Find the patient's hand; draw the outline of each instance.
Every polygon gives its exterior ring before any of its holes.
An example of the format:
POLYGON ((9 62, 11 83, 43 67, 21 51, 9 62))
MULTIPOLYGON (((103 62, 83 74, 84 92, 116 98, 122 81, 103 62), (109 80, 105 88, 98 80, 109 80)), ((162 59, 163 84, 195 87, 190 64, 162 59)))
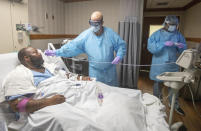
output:
POLYGON ((91 81, 91 78, 88 76, 81 76, 83 77, 79 76, 78 75, 77 80, 90 81, 91 81))
POLYGON ((91 81, 91 78, 88 76, 84 76, 83 75, 82 80, 87 81, 91 81))
POLYGON ((61 104, 61 103, 65 102, 65 97, 62 95, 56 95, 50 98, 50 100, 52 105, 61 104))
MULTIPOLYGON (((84 76, 78 75, 77 78, 77 80, 88 81, 92 81, 92 79, 88 76, 84 76)), ((68 79, 71 77, 71 73, 67 73, 66 75, 68 79)))

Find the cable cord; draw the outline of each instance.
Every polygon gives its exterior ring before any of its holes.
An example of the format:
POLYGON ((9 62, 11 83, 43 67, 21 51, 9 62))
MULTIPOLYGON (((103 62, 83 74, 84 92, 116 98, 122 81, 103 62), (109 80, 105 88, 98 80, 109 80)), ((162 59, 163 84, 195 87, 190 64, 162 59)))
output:
POLYGON ((170 91, 166 97, 165 96, 164 103, 168 100, 168 99, 171 93, 170 91))
POLYGON ((196 112, 199 116, 200 118, 201 116, 201 114, 199 113, 195 104, 193 95, 190 85, 189 87, 189 83, 188 85, 192 98, 193 106, 196 112))
MULTIPOLYGON (((142 65, 128 64, 122 64, 120 63, 116 65, 130 66, 135 66, 133 67, 138 66, 158 66, 170 64, 175 64, 175 62, 171 62, 169 63, 158 64, 146 65, 142 65)), ((96 63, 109 64, 113 64, 110 62, 99 62, 95 61, 81 60, 77 60, 79 61, 83 61, 92 63, 96 63)), ((73 60, 76 58, 66 58, 64 59, 69 59, 73 60)))

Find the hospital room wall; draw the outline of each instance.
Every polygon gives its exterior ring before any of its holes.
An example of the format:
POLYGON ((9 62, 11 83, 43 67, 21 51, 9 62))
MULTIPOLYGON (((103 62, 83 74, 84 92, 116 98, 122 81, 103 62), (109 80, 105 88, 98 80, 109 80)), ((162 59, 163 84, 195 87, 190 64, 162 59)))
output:
MULTIPOLYGON (((31 32, 31 34, 35 34, 42 35, 46 34, 47 35, 54 35, 65 34, 65 16, 64 11, 65 9, 64 2, 63 2, 59 0, 29 0, 29 11, 28 9, 29 15, 29 22, 33 25, 39 27, 39 32, 31 32)), ((51 42, 52 43, 61 43, 61 42, 64 38, 53 39, 51 38, 49 39, 37 39, 31 40, 31 45, 32 47, 42 49, 42 50, 47 49, 47 43, 51 42)))
POLYGON ((190 48, 198 46, 198 43, 201 43, 201 13, 200 15, 201 11, 201 1, 200 3, 192 7, 185 11, 184 29, 184 33, 185 37, 189 38, 194 41, 187 41, 188 43, 189 48, 192 47, 190 48))
POLYGON ((144 17, 158 17, 170 15, 175 15, 180 17, 180 26, 179 24, 180 28, 180 30, 183 34, 184 30, 184 19, 185 21, 184 13, 186 12, 182 11, 162 11, 154 12, 148 11, 150 12, 144 12, 144 17))
POLYGON ((98 10, 102 12, 104 17, 104 25, 111 28, 115 31, 117 32, 118 30, 118 23, 120 15, 119 13, 120 5, 120 0, 95 0, 91 1, 86 1, 78 2, 66 3, 65 6, 65 21, 66 25, 65 28, 65 33, 68 34, 78 34, 85 30, 85 29, 89 28, 89 24, 88 22, 90 18, 91 13, 94 11, 98 10))
POLYGON ((48 43, 59 44, 64 40, 62 39, 43 39, 39 40, 31 40, 31 46, 35 48, 40 49, 43 51, 47 49, 48 47, 48 43))
POLYGON ((65 28, 64 4, 62 1, 58 0, 29 0, 29 11, 28 9, 29 15, 29 22, 33 25, 39 27, 39 32, 30 32, 33 34, 64 34, 65 32, 64 26, 65 28))
POLYGON ((16 24, 21 24, 19 23, 25 24, 23 23, 28 23, 28 0, 23 0, 23 2, 21 3, 14 2, 6 0, 0 0, 0 14, 1 18, 0 31, 0 37, 1 41, 0 44, 1 48, 0 49, 0 53, 6 53, 10 52, 17 51, 22 48, 28 45, 29 43, 29 37, 27 33, 26 32, 22 32, 22 35, 19 36, 24 39, 22 40, 18 41, 18 33, 16 30, 16 24))

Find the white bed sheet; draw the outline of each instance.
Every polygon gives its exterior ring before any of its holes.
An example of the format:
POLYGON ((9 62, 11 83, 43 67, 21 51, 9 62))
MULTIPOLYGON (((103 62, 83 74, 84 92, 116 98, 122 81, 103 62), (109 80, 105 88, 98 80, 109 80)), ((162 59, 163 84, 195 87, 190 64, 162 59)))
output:
POLYGON ((38 90, 33 99, 38 99, 50 97, 56 94, 63 94, 66 98, 66 102, 61 104, 52 106, 46 107, 27 116, 27 114, 20 114, 25 117, 23 117, 17 122, 11 123, 9 126, 10 128, 15 129, 22 131, 33 131, 37 130, 56 131, 99 131, 159 131, 163 130, 164 131, 168 130, 168 126, 164 119, 164 111, 162 110, 164 106, 157 99, 148 94, 144 94, 142 98, 140 90, 125 89, 116 87, 112 87, 99 82, 93 81, 73 81, 63 78, 62 79, 59 75, 46 80, 39 84, 38 90), (97 100, 96 90, 98 89, 101 90, 104 97, 102 105, 100 106, 97 100), (75 86, 77 84, 80 86, 75 86))
MULTIPOLYGON (((131 131, 135 130, 146 131, 146 121, 144 111, 144 107, 141 101, 141 96, 140 91, 128 90, 120 90, 119 88, 111 87, 99 82, 93 81, 72 81, 68 79, 59 76, 59 75, 46 80, 39 84, 37 93, 35 94, 34 99, 38 99, 50 97, 56 94, 63 94, 66 98, 66 102, 62 104, 47 107, 35 112, 35 113, 28 115, 28 123, 24 122, 23 128, 19 128, 18 130, 23 131, 32 131, 37 130, 44 129, 48 131, 54 131, 55 128, 58 131, 68 130, 69 131, 131 131), (96 93, 97 89, 101 90, 104 96, 105 97, 101 107, 98 102, 96 93), (77 84, 80 86, 75 86, 77 84), (34 126, 37 125, 37 127, 34 126)), ((12 128, 12 124, 8 126, 12 128)), ((20 121, 24 121, 24 119, 21 119, 20 121)))
MULTIPOLYGON (((29 131, 33 130, 56 130, 58 131, 64 129, 70 131, 77 131, 75 130, 84 131, 91 131, 89 130, 97 131, 101 130, 116 131, 127 131, 132 130, 141 131, 145 130, 150 131, 168 131, 168 125, 165 120, 166 115, 164 111, 164 107, 157 98, 152 95, 148 94, 143 94, 138 90, 125 89, 116 87, 111 87, 99 82, 89 82, 86 89, 91 89, 91 92, 89 91, 79 95, 83 96, 78 99, 74 96, 69 97, 69 88, 65 88, 66 91, 62 91, 63 88, 56 88, 60 90, 56 91, 51 84, 44 86, 50 91, 44 91, 47 93, 41 97, 41 89, 45 90, 46 88, 40 88, 39 92, 36 94, 36 98, 47 97, 54 94, 56 92, 60 94, 66 92, 67 101, 65 103, 57 105, 44 108, 32 114, 28 115, 28 118, 24 120, 29 122, 24 125, 23 116, 20 121, 15 121, 9 124, 9 127, 16 129, 23 126, 23 129, 19 129, 29 131), (97 86, 103 90, 104 94, 104 99, 103 106, 99 107, 94 90, 97 86), (147 129, 143 129, 145 125, 147 129), (91 93, 91 97, 89 94, 91 93), (72 123, 69 125, 68 123, 72 123)), ((13 65, 17 65, 18 61, 13 60, 14 63, 11 68, 13 68, 13 65)), ((14 56, 12 53, 12 58, 16 58, 16 52, 14 56)), ((10 69, 8 65, 5 69, 10 69)), ((0 59, 3 58, 0 54, 0 59)))

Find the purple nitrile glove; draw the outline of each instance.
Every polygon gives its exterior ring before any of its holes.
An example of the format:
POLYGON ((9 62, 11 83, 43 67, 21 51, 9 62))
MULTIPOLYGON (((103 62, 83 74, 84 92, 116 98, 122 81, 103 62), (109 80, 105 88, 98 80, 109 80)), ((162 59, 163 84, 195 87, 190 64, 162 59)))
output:
POLYGON ((118 64, 121 60, 119 56, 115 57, 115 58, 112 62, 112 64, 118 64))
POLYGON ((179 48, 184 48, 184 44, 182 43, 175 43, 175 45, 179 48))
POLYGON ((48 56, 55 56, 56 55, 56 51, 54 50, 45 50, 44 54, 48 56))
POLYGON ((174 45, 174 42, 170 41, 166 41, 165 44, 165 46, 169 46, 169 47, 174 45))

